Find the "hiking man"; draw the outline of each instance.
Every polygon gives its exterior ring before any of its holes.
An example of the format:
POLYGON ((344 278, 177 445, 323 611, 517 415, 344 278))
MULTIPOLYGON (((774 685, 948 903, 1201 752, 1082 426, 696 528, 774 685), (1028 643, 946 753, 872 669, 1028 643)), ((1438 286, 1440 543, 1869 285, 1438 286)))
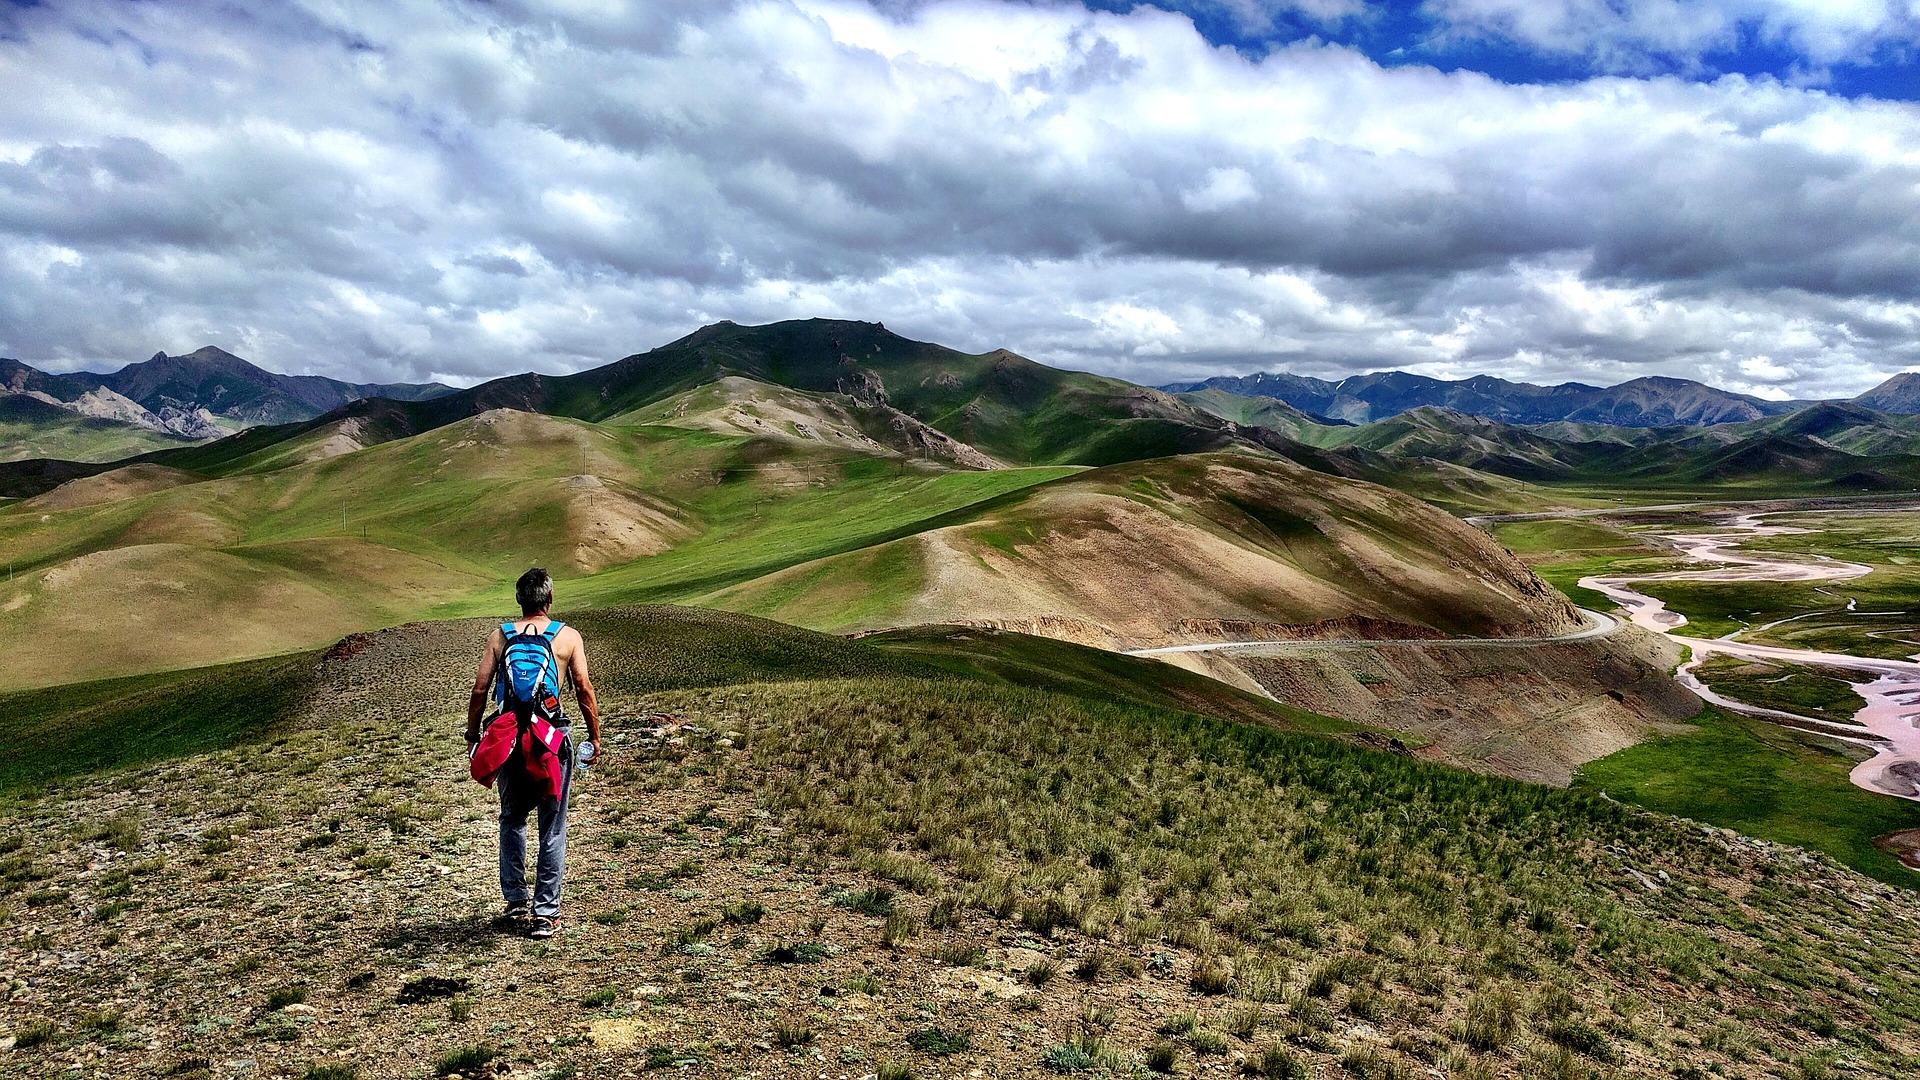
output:
POLYGON ((497 782, 500 800, 499 861, 500 883, 505 905, 503 919, 516 922, 532 915, 531 938, 551 938, 559 923, 568 805, 575 758, 570 725, 560 705, 560 671, 566 672, 587 725, 595 763, 604 755, 598 711, 581 634, 548 616, 553 600, 552 578, 544 568, 533 567, 518 579, 515 594, 523 615, 493 630, 478 666, 468 708, 466 736, 474 778, 484 783, 497 782), (526 819, 536 809, 538 824, 537 868, 531 898, 525 881, 526 819), (490 691, 502 708, 482 736, 481 719, 490 691))

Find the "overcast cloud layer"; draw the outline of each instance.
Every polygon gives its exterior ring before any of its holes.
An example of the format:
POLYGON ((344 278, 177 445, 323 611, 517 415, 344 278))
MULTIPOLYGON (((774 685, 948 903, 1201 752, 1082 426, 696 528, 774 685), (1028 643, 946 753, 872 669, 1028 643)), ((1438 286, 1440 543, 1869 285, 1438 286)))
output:
MULTIPOLYGON (((57 369, 100 368, 213 342, 273 369, 381 381, 578 370, 663 343, 709 321, 827 316, 881 320, 897 332, 973 350, 1005 346, 1040 360, 1152 382, 1268 368, 1331 376, 1384 368, 1603 383, 1667 373, 1782 398, 1851 395, 1920 359, 1920 105, 1842 97, 1772 79, 1615 75, 1535 87, 1421 66, 1382 66, 1352 48, 1307 41, 1259 52, 1215 47, 1179 12, 993 2, 873 5, 855 0, 662 0, 628 13, 592 0, 236 6, 56 2, 11 13, 0 46, 0 353, 57 369)), ((1542 49, 1645 51, 1620 25, 1577 26, 1580 11, 1673 12, 1685 4, 1565 5, 1562 21, 1521 25, 1530 6, 1497 0, 1432 0, 1458 34, 1500 33, 1542 49)), ((1879 47, 1917 14, 1905 1, 1852 5, 1882 20, 1822 38, 1811 15, 1773 31, 1814 65, 1879 47)), ((1354 18, 1343 0, 1219 0, 1249 19, 1280 8, 1354 18)), ((1826 9, 1751 0, 1717 6, 1756 26, 1748 9, 1826 9)))

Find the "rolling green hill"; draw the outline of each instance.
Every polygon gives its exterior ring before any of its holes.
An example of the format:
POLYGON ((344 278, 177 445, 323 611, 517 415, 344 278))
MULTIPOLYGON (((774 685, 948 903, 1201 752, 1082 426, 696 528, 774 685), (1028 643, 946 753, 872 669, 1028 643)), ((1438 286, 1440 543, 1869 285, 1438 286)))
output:
MULTIPOLYGON (((206 473, 145 463, 86 478, 0 511, 0 548, 16 575, 0 594, 0 631, 55 633, 73 649, 57 670, 28 649, 0 659, 0 674, 18 686, 268 655, 410 618, 494 610, 513 576, 531 562, 552 566, 575 604, 694 600, 834 629, 975 618, 1037 628, 1069 639, 1142 645, 1233 628, 1361 618, 1414 633, 1541 633, 1571 624, 1557 597, 1470 527, 1403 494, 1250 453, 1179 457, 1082 473, 1071 467, 962 469, 861 434, 859 405, 737 381, 725 393, 665 398, 662 412, 626 412, 603 424, 498 409, 415 435, 358 445, 345 432, 364 415, 288 434, 258 432, 177 455, 206 473), (194 635, 167 633, 181 607, 204 604, 220 615, 194 635), (124 614, 97 618, 108 602, 124 614)), ((878 434, 910 441, 920 429, 905 427, 878 434)))
POLYGON ((688 601, 777 614, 807 626, 846 628, 968 618, 1036 628, 1066 638, 1136 646, 1239 627, 1362 620, 1407 633, 1540 633, 1568 625, 1566 611, 1540 582, 1451 516, 1367 482, 1381 478, 1454 504, 1509 505, 1526 497, 1490 474, 1405 461, 1359 447, 1319 450, 1225 421, 1161 392, 1039 365, 1002 351, 975 356, 901 338, 874 324, 816 320, 759 327, 718 324, 654 351, 569 377, 518 376, 425 401, 362 400, 321 417, 102 467, 20 463, 13 476, 57 488, 0 508, 0 550, 15 572, 0 596, 0 630, 57 632, 72 654, 57 670, 30 649, 0 654, 0 678, 28 686, 268 655, 405 619, 489 611, 526 564, 553 566, 576 604, 688 601), (184 606, 221 613, 195 635, 166 633, 184 606), (1112 468, 1081 483, 1072 476, 1089 465, 1112 468), (100 620, 108 602, 125 614, 100 620))
POLYGON ((707 591, 817 558, 892 539, 959 507, 1063 475, 1065 469, 958 470, 853 450, 660 426, 619 427, 498 410, 415 436, 287 464, 290 439, 271 444, 271 457, 223 462, 217 479, 146 463, 87 478, 0 510, 0 550, 15 568, 0 594, 0 628, 56 637, 68 648, 58 668, 30 649, 0 661, 0 676, 10 685, 29 685, 266 655, 426 614, 493 609, 512 578, 532 562, 552 566, 576 602, 671 598, 707 591), (185 606, 218 613, 191 635, 168 632, 185 606), (101 620, 106 604, 121 615, 101 620))

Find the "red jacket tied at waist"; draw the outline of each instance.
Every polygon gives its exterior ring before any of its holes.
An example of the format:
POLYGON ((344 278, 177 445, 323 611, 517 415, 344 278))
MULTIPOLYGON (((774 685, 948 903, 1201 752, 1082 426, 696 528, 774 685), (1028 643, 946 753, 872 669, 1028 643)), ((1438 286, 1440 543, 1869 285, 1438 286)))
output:
POLYGON ((489 724, 470 757, 470 772, 473 780, 492 788, 498 775, 517 749, 529 776, 544 783, 546 798, 560 798, 564 774, 564 765, 559 756, 564 737, 561 731, 546 720, 536 716, 523 727, 514 713, 502 713, 489 724))

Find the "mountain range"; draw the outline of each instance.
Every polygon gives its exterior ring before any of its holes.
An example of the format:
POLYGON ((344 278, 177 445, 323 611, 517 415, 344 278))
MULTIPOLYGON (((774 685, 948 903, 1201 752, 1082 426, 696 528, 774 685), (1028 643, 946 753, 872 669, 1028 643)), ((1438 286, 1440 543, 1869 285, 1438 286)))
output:
MULTIPOLYGON (((1648 376, 1608 387, 1572 382, 1547 387, 1484 375, 1461 380, 1441 380, 1399 371, 1386 371, 1331 381, 1287 373, 1260 373, 1243 376, 1224 376, 1160 387, 1171 393, 1215 391, 1280 401, 1323 420, 1363 424, 1424 407, 1437 407, 1514 424, 1568 422, 1639 428, 1708 425, 1752 421, 1795 412, 1818 403, 1807 401, 1774 401, 1725 391, 1693 380, 1648 376)), ((1920 413, 1920 374, 1896 375, 1853 400, 1855 404, 1885 412, 1920 413)))
POLYGON ((418 401, 452 391, 442 384, 355 384, 320 376, 289 376, 268 371, 211 345, 179 357, 161 353, 108 374, 85 372, 51 374, 14 359, 0 358, 0 401, 22 396, 89 418, 190 440, 213 438, 248 427, 310 419, 357 399, 373 397, 418 401))

